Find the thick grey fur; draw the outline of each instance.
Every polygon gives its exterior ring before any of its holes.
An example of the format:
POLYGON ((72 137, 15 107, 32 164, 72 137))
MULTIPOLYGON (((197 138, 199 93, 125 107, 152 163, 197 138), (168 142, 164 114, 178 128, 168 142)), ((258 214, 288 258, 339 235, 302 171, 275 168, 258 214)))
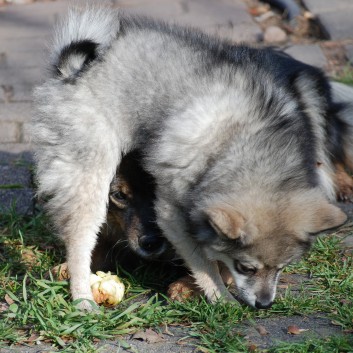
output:
MULTIPOLYGON (((329 202, 334 196, 333 170, 329 152, 327 121, 331 102, 329 93, 322 92, 326 82, 321 72, 270 50, 253 49, 246 46, 234 46, 191 29, 185 29, 141 18, 130 18, 110 9, 86 8, 82 10, 72 9, 57 28, 51 55, 50 77, 35 91, 36 110, 32 123, 33 141, 36 146, 37 177, 39 184, 39 193, 50 196, 47 206, 60 235, 66 244, 73 299, 92 299, 89 283, 90 258, 100 227, 105 220, 109 186, 122 156, 135 148, 142 152, 144 165, 155 178, 157 185, 156 209, 159 226, 193 272, 196 280, 210 300, 222 297, 233 301, 218 272, 217 261, 224 261, 234 276, 243 299, 252 306, 265 307, 273 301, 279 272, 282 267, 301 255, 310 239, 308 234, 343 223, 346 217, 329 202), (250 278, 234 266, 234 260, 256 269, 260 275, 250 278), (88 61, 81 41, 89 41, 95 45, 94 54, 88 61), (299 66, 292 73, 285 69, 286 64, 299 66), (228 234, 222 234, 225 224, 231 226, 228 234), (239 227, 234 220, 239 216, 242 221, 239 227)), ((82 302, 81 307, 89 307, 88 302, 82 302)))

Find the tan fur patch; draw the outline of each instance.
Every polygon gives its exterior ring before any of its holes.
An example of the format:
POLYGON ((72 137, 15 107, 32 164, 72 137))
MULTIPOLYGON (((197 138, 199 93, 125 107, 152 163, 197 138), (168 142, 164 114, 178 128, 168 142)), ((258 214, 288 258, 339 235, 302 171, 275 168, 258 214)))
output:
POLYGON ((206 211, 206 213, 209 217, 209 221, 212 226, 220 235, 224 235, 231 239, 237 239, 242 233, 242 228, 244 227, 245 223, 244 217, 238 212, 234 210, 230 211, 223 208, 211 208, 206 211))
POLYGON ((351 176, 347 173, 343 164, 337 163, 335 165, 335 179, 336 191, 338 200, 345 201, 353 201, 353 180, 351 176))

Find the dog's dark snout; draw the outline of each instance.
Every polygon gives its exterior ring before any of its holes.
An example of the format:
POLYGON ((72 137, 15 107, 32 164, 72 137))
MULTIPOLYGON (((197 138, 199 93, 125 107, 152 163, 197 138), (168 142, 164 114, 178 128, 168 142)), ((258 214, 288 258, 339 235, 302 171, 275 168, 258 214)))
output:
POLYGON ((161 249, 164 244, 164 242, 163 238, 154 236, 150 236, 146 235, 147 236, 141 236, 138 241, 141 248, 146 251, 151 252, 156 252, 161 249))
POLYGON ((273 301, 263 301, 265 302, 256 301, 255 303, 255 307, 258 309, 267 309, 271 307, 273 305, 273 301))

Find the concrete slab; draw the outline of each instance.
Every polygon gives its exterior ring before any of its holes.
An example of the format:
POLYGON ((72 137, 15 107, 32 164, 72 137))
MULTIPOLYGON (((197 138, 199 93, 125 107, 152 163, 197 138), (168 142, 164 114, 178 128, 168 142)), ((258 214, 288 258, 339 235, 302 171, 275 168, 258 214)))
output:
POLYGON ((32 93, 33 87, 41 82, 45 73, 42 67, 24 68, 19 69, 10 67, 9 69, 4 69, 0 70, 0 102, 28 101, 32 101, 32 93))
POLYGON ((23 188, 25 189, 20 189, 4 190, 0 189, 0 212, 4 213, 9 211, 14 207, 16 212, 19 214, 29 214, 33 213, 34 205, 34 193, 33 189, 29 188, 23 188))
POLYGON ((19 124, 16 122, 1 122, 0 137, 0 141, 7 143, 13 143, 19 141, 21 134, 21 130, 19 124))
POLYGON ((42 67, 44 72, 47 60, 44 55, 45 51, 44 44, 42 48, 38 48, 34 51, 31 47, 27 50, 17 51, 4 51, 0 52, 0 70, 5 70, 13 68, 25 68, 42 67))
POLYGON ((124 13, 137 15, 141 15, 155 18, 160 19, 166 21, 170 21, 184 13, 184 9, 182 5, 179 1, 167 0, 154 0, 150 1, 134 2, 134 4, 130 4, 124 3, 122 10, 124 13))
POLYGON ((13 165, 0 165, 0 190, 7 190, 3 187, 10 186, 15 186, 18 188, 26 188, 31 187, 31 174, 28 167, 24 167, 13 165))
POLYGON ((248 42, 257 42, 261 36, 262 32, 260 28, 253 20, 247 11, 246 3, 238 2, 230 2, 225 0, 216 2, 212 0, 193 0, 189 2, 185 2, 186 12, 181 16, 176 16, 176 20, 183 25, 191 25, 200 28, 210 34, 216 34, 227 39, 237 42, 247 41, 248 42))
POLYGON ((49 30, 60 14, 64 13, 66 10, 68 5, 68 1, 64 0, 48 2, 40 2, 25 6, 7 6, 0 10, 0 39, 7 38, 5 39, 29 38, 34 36, 39 37, 43 37, 47 36, 49 30))
POLYGON ((5 122, 3 121, 18 122, 28 122, 30 119, 32 115, 32 104, 29 102, 14 102, 12 103, 0 103, 0 123, 5 122))
POLYGON ((245 329, 245 333, 249 341, 256 345, 258 348, 263 349, 269 348, 279 341, 284 341, 288 343, 295 343, 302 342, 310 338, 324 338, 329 336, 343 334, 341 328, 330 323, 332 321, 319 313, 314 316, 294 316, 262 319, 258 319, 254 325, 249 325, 249 327, 245 329), (294 325, 299 328, 309 330, 299 335, 292 335, 288 334, 288 327, 294 325), (264 327, 268 333, 267 335, 261 335, 255 328, 259 325, 264 327))
POLYGON ((30 143, 4 143, 0 140, 0 164, 3 158, 3 153, 6 152, 10 154, 10 155, 14 154, 13 160, 14 159, 18 159, 21 155, 26 156, 25 160, 26 159, 32 159, 28 157, 32 154, 31 153, 32 148, 30 143))
POLYGON ((330 39, 334 40, 338 40, 350 38, 353 38, 353 23, 352 19, 353 13, 353 2, 350 0, 338 0, 334 1, 326 0, 303 0, 305 6, 315 15, 316 15, 330 39))
POLYGON ((308 64, 324 69, 328 63, 326 58, 323 52, 318 44, 308 44, 306 45, 296 45, 288 47, 285 51, 288 54, 292 56, 296 59, 308 64))
POLYGON ((312 12, 315 14, 318 14, 326 12, 333 12, 337 10, 353 10, 353 2, 350 0, 334 0, 336 1, 328 0, 303 0, 304 5, 312 12))
POLYGON ((252 42, 257 42, 261 36, 262 32, 259 26, 253 20, 247 11, 245 3, 241 2, 222 0, 217 1, 211 0, 200 0, 180 1, 166 0, 168 1, 157 0, 147 1, 142 0, 133 2, 121 1, 117 1, 117 4, 123 7, 123 12, 140 15, 145 15, 185 26, 189 26, 199 28, 212 35, 217 35, 235 42, 241 42, 245 41, 252 42))

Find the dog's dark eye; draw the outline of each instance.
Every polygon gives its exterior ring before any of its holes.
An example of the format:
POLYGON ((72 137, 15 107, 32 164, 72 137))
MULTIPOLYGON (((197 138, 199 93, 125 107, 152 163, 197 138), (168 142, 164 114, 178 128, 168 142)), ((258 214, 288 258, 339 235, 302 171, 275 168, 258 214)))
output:
POLYGON ((241 274, 247 275, 251 275, 256 273, 257 269, 253 267, 249 267, 244 265, 237 261, 234 261, 234 264, 235 270, 241 274))
POLYGON ((125 209, 128 205, 128 197, 124 192, 120 191, 115 191, 110 194, 110 198, 111 202, 121 209, 125 209))
POLYGON ((120 201, 125 201, 127 200, 127 196, 124 192, 120 191, 117 191, 111 194, 111 196, 116 200, 122 202, 120 201))

